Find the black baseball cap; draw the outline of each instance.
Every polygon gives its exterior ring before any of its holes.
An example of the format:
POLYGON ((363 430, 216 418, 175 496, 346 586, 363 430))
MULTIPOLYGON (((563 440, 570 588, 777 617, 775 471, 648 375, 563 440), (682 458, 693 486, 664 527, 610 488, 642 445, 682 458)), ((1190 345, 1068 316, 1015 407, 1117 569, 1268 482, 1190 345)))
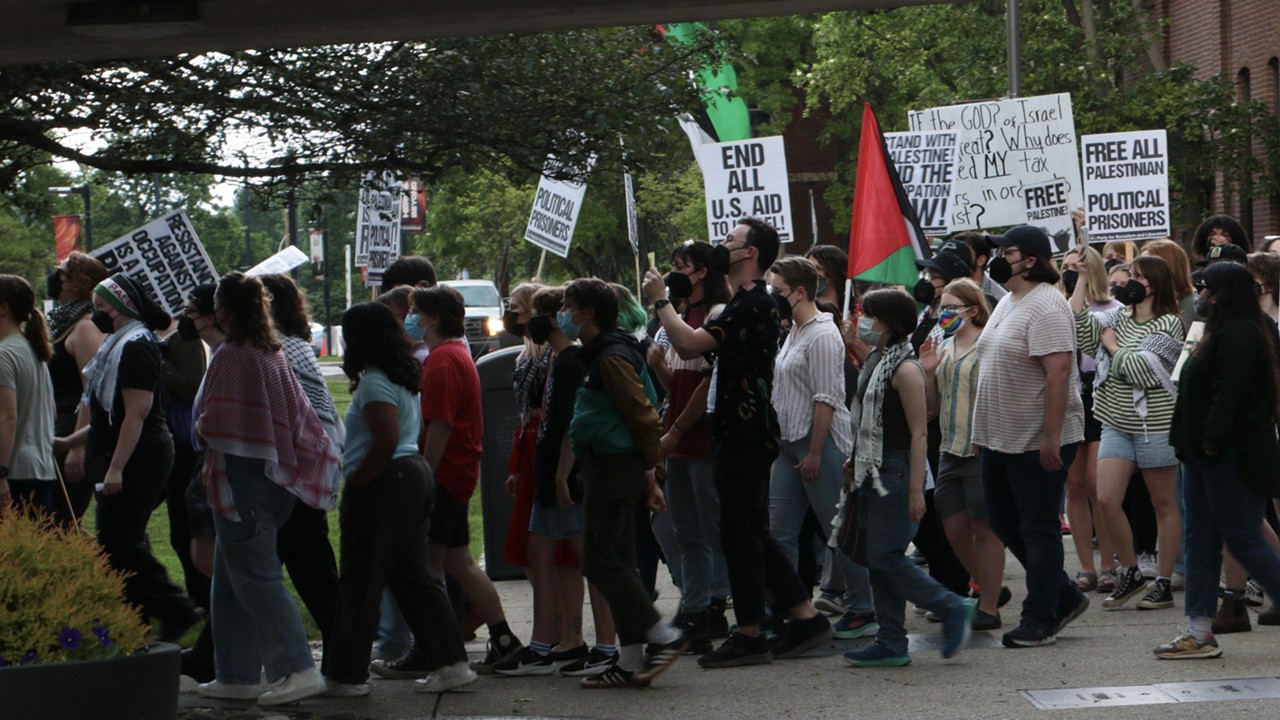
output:
POLYGON ((993 247, 1001 247, 1018 246, 1024 253, 1047 259, 1053 256, 1053 248, 1050 238, 1044 230, 1038 227, 1029 225, 1020 225, 1011 228, 1002 235, 987 235, 987 241, 993 247))
POLYGON ((200 285, 194 288, 187 294, 186 303, 186 310, 195 312, 202 316, 214 314, 214 297, 216 289, 216 284, 210 283, 200 285))
POLYGON ((1210 248, 1204 259, 1197 262, 1194 266, 1202 268, 1219 261, 1232 261, 1240 263, 1246 263, 1248 259, 1247 254, 1244 249, 1237 245, 1233 244, 1227 244, 1210 248))
POLYGON ((948 241, 938 248, 937 253, 930 258, 915 261, 918 267, 936 270, 948 281, 968 276, 972 270, 971 250, 962 242, 948 241))

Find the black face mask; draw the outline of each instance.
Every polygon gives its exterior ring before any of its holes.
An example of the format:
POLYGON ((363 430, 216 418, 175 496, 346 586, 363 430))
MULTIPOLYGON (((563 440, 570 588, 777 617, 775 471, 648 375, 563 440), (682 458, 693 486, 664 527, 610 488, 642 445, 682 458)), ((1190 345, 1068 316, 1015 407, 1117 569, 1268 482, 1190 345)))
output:
POLYGON ((1146 287, 1136 280, 1131 279, 1123 286, 1118 286, 1112 289, 1113 297, 1123 304, 1131 306, 1139 303, 1146 298, 1147 294, 1146 287))
POLYGON ((723 244, 713 247, 708 263, 709 267, 722 274, 727 274, 731 266, 731 254, 728 248, 723 244))
POLYGON ((777 294, 773 294, 778 307, 780 321, 786 321, 791 319, 793 315, 793 307, 789 298, 777 294))
POLYGON ((91 322, 104 334, 109 334, 114 332, 114 324, 109 314, 102 310, 93 310, 91 317, 91 322))
POLYGON ((551 319, 549 316, 535 316, 531 318, 526 327, 529 339, 536 344, 545 344, 553 330, 551 319))
POLYGON ((1076 288, 1079 278, 1078 272, 1074 270, 1064 270, 1062 274, 1063 283, 1067 293, 1072 294, 1076 288))
POLYGON ((1197 296, 1193 303, 1193 308, 1196 315, 1202 318, 1207 318, 1209 311, 1209 304, 1206 299, 1197 296))
POLYGON ((49 299, 57 301, 62 292, 63 288, 63 284, 60 272, 55 270, 47 276, 47 294, 49 299))
POLYGON ((685 299, 691 297, 693 290, 693 284, 688 275, 675 271, 671 271, 664 278, 664 283, 669 290, 669 294, 672 299, 685 299))
POLYGON ((527 325, 518 322, 519 313, 509 310, 503 313, 503 326, 505 331, 518 337, 522 337, 525 333, 527 325))
POLYGON ((987 264, 987 271, 992 280, 1002 285, 1008 282, 1012 278, 1013 274, 1012 266, 1004 257, 995 257, 987 264))
POLYGON ((189 341, 194 341, 199 339, 199 333, 195 325, 195 321, 188 316, 184 315, 178 319, 177 332, 182 339, 189 341))
POLYGON ((1109 274, 1113 268, 1119 265, 1123 264, 1123 260, 1112 258, 1104 261, 1104 267, 1107 273, 1109 274))
POLYGON ((925 305, 931 305, 935 298, 935 288, 931 280, 927 278, 922 278, 916 284, 913 289, 913 297, 919 303, 925 305))

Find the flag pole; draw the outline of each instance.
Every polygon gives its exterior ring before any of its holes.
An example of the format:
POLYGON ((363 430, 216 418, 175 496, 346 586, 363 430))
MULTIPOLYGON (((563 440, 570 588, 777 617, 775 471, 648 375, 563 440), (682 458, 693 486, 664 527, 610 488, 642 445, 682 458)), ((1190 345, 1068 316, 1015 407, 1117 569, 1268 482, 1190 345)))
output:
POLYGON ((636 275, 637 289, 637 297, 643 304, 642 278, 639 253, 635 253, 633 256, 634 258, 636 275))
POLYGON ((533 279, 535 283, 542 283, 542 273, 546 256, 546 251, 544 248, 540 255, 539 261, 535 275, 533 279))
POLYGON ((853 282, 852 278, 847 278, 844 290, 844 306, 843 319, 849 319, 851 298, 852 294, 853 282))

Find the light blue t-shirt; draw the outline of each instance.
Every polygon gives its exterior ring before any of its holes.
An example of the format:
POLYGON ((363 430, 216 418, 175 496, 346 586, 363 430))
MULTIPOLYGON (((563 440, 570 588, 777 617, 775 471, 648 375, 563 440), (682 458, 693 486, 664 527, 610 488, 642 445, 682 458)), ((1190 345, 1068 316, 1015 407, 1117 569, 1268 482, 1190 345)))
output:
POLYGON ((347 475, 355 471, 363 460, 372 442, 372 438, 363 416, 364 405, 371 403, 387 403, 397 407, 399 420, 399 441, 393 454, 393 460, 418 454, 418 440, 421 423, 421 412, 417 396, 401 386, 393 383, 383 371, 370 367, 363 374, 346 415, 346 443, 344 451, 344 468, 347 475))

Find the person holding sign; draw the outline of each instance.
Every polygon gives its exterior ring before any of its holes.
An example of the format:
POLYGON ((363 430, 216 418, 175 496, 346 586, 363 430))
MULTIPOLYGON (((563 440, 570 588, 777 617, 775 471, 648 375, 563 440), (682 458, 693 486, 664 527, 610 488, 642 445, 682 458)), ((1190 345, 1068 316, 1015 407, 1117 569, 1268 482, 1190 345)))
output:
POLYGON ((1234 217, 1227 215, 1215 215, 1206 219, 1198 226, 1193 238, 1193 249, 1200 258, 1208 258, 1210 249, 1226 245, 1236 245, 1247 254, 1253 250, 1253 244, 1244 228, 1234 217))
POLYGON ((775 360, 779 346, 779 305, 767 291, 762 276, 777 258, 780 246, 778 233, 772 226, 756 218, 747 218, 736 225, 713 255, 712 266, 727 274, 734 294, 722 313, 696 330, 685 323, 672 306, 661 274, 652 267, 645 274, 644 292, 657 311, 673 347, 684 357, 718 350, 708 405, 711 416, 714 480, 721 502, 721 534, 739 630, 717 649, 698 658, 700 667, 713 668, 769 663, 775 658, 793 658, 833 637, 828 619, 818 614, 781 544, 769 534, 767 501, 771 467, 779 452, 779 427, 771 401, 775 360), (772 646, 761 630, 765 612, 766 587, 776 604, 790 613, 791 621, 772 646))
POLYGON ((1129 281, 1114 294, 1124 306, 1099 315, 1088 312, 1087 286, 1078 283, 1071 299, 1079 350, 1090 355, 1100 355, 1094 413, 1103 424, 1098 464, 1099 521, 1114 546, 1122 566, 1115 590, 1103 602, 1104 609, 1118 608, 1148 589, 1134 552, 1132 532, 1121 505, 1135 465, 1141 472, 1149 490, 1157 519, 1159 545, 1157 579, 1137 606, 1141 609, 1159 609, 1173 606, 1170 582, 1181 539, 1181 523, 1176 504, 1177 461, 1166 439, 1177 392, 1170 376, 1180 352, 1184 333, 1168 265, 1158 256, 1141 256, 1131 264, 1129 281))
POLYGON ((1280 597, 1280 557, 1266 544, 1260 533, 1268 498, 1280 496, 1280 480, 1275 471, 1280 464, 1275 428, 1280 409, 1277 405, 1276 355, 1272 342, 1272 321, 1262 315, 1253 278, 1246 266, 1223 261, 1207 267, 1199 278, 1200 296, 1197 302, 1206 318, 1204 334, 1181 369, 1178 396, 1170 427, 1170 442, 1184 465, 1186 572, 1185 613, 1189 620, 1186 630, 1170 642, 1153 649, 1156 656, 1163 659, 1214 658, 1222 654, 1211 628, 1217 608, 1217 589, 1223 544, 1272 598, 1280 597))

